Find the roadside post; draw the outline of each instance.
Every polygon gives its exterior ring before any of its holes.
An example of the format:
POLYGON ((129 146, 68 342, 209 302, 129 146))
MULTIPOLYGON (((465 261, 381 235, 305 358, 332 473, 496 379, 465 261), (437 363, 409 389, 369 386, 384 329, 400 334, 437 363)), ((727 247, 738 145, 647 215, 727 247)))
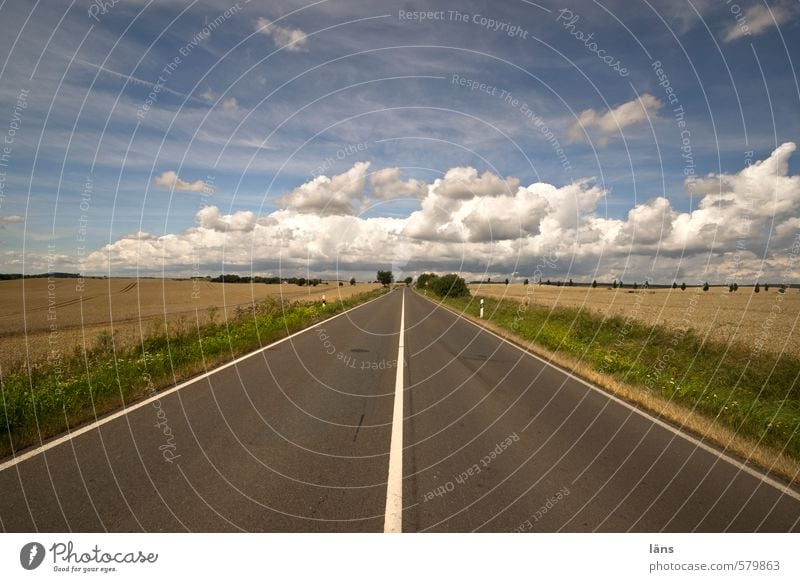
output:
POLYGON ((484 299, 480 299, 480 318, 483 319, 484 317, 484 299))

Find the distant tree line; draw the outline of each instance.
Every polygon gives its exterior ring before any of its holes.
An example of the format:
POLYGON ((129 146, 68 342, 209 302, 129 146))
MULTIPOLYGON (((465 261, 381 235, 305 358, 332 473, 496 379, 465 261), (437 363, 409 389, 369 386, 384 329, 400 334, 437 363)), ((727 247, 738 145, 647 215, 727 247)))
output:
POLYGON ((323 282, 319 278, 308 279, 301 277, 279 278, 281 277, 241 276, 233 274, 226 274, 211 278, 206 278, 209 282, 226 283, 246 283, 269 284, 280 284, 284 282, 301 286, 316 286, 323 282))
POLYGON ((55 272, 51 273, 31 274, 12 273, 8 274, 0 273, 0 280, 32 279, 39 278, 47 278, 51 277, 56 278, 80 278, 81 274, 61 272, 55 272))

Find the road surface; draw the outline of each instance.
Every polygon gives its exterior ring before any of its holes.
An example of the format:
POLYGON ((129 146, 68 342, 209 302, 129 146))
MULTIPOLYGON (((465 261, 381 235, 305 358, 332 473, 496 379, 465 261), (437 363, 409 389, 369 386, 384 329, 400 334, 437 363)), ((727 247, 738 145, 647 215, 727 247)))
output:
POLYGON ((551 531, 797 531, 800 527, 800 494, 612 398, 407 289, 400 289, 204 376, 73 437, 66 436, 24 458, 0 464, 0 528, 5 531, 277 531, 298 532, 551 531))

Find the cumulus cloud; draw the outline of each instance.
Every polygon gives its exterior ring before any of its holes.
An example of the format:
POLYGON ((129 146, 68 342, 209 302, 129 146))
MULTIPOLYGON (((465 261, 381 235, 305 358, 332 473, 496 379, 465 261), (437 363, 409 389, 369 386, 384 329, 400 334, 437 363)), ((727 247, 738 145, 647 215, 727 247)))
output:
POLYGON ((0 229, 4 229, 8 224, 15 224, 24 222, 24 217, 17 215, 7 215, 5 216, 0 216, 0 229))
POLYGON ((202 228, 221 232, 234 231, 248 232, 253 230, 256 224, 257 220, 255 213, 248 211, 238 211, 232 214, 222 215, 216 206, 206 206, 198 212, 196 218, 202 228))
POLYGON ((443 179, 436 179, 432 186, 432 191, 441 197, 456 200, 466 200, 474 197, 495 196, 511 193, 519 186, 519 180, 515 178, 503 179, 488 171, 480 175, 474 167, 456 167, 447 171, 443 179))
POLYGON ((381 200, 388 200, 393 198, 410 197, 416 197, 421 198, 427 191, 427 185, 423 181, 415 179, 411 179, 404 181, 401 178, 401 169, 396 167, 394 168, 387 168, 376 171, 370 177, 371 192, 374 197, 381 200))
POLYGON ((222 100, 221 105, 222 111, 230 113, 234 113, 239 111, 239 105, 237 99, 234 97, 229 97, 222 100))
POLYGON ((166 171, 154 178, 154 186, 172 190, 192 192, 213 192, 214 188, 201 180, 197 180, 191 183, 184 180, 180 179, 175 171, 166 171))
MULTIPOLYGON (((197 214, 197 225, 180 233, 157 236, 141 233, 123 238, 90 255, 85 263, 87 270, 106 272, 148 264, 176 269, 191 265, 199 256, 212 272, 225 268, 321 269, 368 270, 393 265, 413 274, 415 270, 518 272, 528 277, 544 257, 559 257, 549 275, 554 279, 565 276, 597 278, 623 275, 627 281, 646 274, 670 283, 675 276, 724 280, 734 268, 742 281, 765 272, 783 273, 792 242, 800 233, 800 175, 789 175, 789 161, 797 146, 786 142, 764 159, 735 172, 686 180, 686 188, 700 199, 692 211, 677 211, 663 193, 633 207, 621 218, 604 216, 601 204, 607 192, 591 178, 560 186, 544 183, 521 186, 515 180, 467 168, 455 168, 431 184, 427 184, 418 209, 405 218, 353 216, 352 202, 363 198, 368 164, 361 161, 347 172, 331 178, 321 177, 302 185, 284 197, 285 208, 260 217, 246 210, 225 214, 211 205, 197 214), (472 188, 456 187, 466 181, 472 188)), ((395 171, 383 175, 397 178, 395 171)))
POLYGON ((271 37, 276 47, 284 49, 291 52, 301 52, 306 50, 307 35, 302 30, 293 28, 284 27, 275 24, 270 20, 264 17, 260 17, 256 19, 255 26, 258 33, 271 37))
POLYGON ((291 209, 301 213, 310 213, 324 215, 352 214, 356 211, 353 202, 363 200, 369 162, 357 162, 351 169, 344 173, 330 178, 323 175, 303 184, 278 200, 283 207, 291 209))
POLYGON ((650 94, 645 93, 638 98, 622 104, 601 114, 593 109, 584 110, 569 128, 569 137, 572 142, 588 139, 587 135, 597 135, 597 142, 601 145, 607 144, 609 138, 629 127, 646 121, 650 117, 655 116, 657 111, 662 107, 663 103, 650 94))
POLYGON ((731 42, 747 36, 756 36, 775 26, 782 24, 790 20, 796 10, 795 6, 789 2, 780 2, 771 7, 760 3, 755 4, 743 12, 742 16, 734 21, 727 29, 723 37, 724 42, 731 42))

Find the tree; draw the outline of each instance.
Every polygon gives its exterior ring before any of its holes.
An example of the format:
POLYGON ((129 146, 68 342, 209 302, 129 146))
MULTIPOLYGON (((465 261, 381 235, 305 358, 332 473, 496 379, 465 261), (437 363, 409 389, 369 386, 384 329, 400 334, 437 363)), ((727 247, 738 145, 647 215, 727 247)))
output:
POLYGON ((768 292, 769 286, 769 284, 765 283, 764 287, 764 291, 767 292, 768 292))
POLYGON ((306 279, 301 277, 297 279, 297 285, 300 286, 305 286, 307 282, 307 280, 306 279))
POLYGON ((734 292, 738 291, 738 285, 737 283, 733 283, 733 288, 734 292))
POLYGON ((729 283, 729 293, 732 293, 734 290, 732 282, 730 285, 729 283))
POLYGON ((338 285, 340 287, 344 286, 344 284, 341 280, 340 282, 339 280, 338 285))
POLYGON ((596 288, 597 286, 597 281, 595 280, 593 280, 592 284, 592 288, 596 288))
POLYGON ((760 286, 758 282, 757 281, 754 287, 754 291, 755 293, 759 293, 760 291, 760 286))
POLYGON ((351 286, 355 286, 356 285, 356 281, 354 277, 350 279, 350 282, 349 282, 351 286))
POLYGON ((708 282, 705 282, 702 289, 705 293, 706 292, 709 290, 709 286, 708 282))
POLYGON ((529 279, 527 278, 525 278, 523 283, 524 285, 528 285, 529 283, 529 279))
POLYGON ((419 288, 423 288, 430 287, 432 281, 438 278, 437 274, 429 273, 422 273, 417 277, 417 281, 416 286, 419 288))
POLYGON ((507 277, 505 280, 505 285, 508 285, 509 284, 509 280, 507 277))
POLYGON ((686 287, 685 281, 684 283, 683 281, 680 287, 682 291, 685 291, 686 287))
POLYGON ((634 282, 633 287, 634 290, 637 290, 638 288, 638 283, 636 282, 634 282))
POLYGON ((383 271, 379 270, 377 273, 377 281, 385 287, 389 286, 393 283, 394 279, 393 275, 391 271, 383 271))
POLYGON ((437 295, 441 297, 469 297, 470 293, 465 280, 454 273, 428 280, 428 287, 437 295))
POLYGON ((491 281, 491 277, 488 277, 487 279, 487 283, 489 283, 490 285, 491 281))
POLYGON ((574 280, 570 279, 568 285, 568 286, 572 287, 573 285, 573 281, 574 280))
POLYGON ((409 287, 413 280, 413 279, 411 276, 407 276, 404 280, 404 284, 405 283, 407 287, 408 285, 409 287))
POLYGON ((672 285, 672 289, 676 289, 678 286, 676 281, 673 281, 672 285))
POLYGON ((551 285, 551 282, 549 278, 546 282, 546 285, 549 285, 547 286, 551 285))
POLYGON ((617 281, 618 280, 614 279, 612 284, 612 288, 615 289, 616 289, 618 285, 617 286, 617 281))

